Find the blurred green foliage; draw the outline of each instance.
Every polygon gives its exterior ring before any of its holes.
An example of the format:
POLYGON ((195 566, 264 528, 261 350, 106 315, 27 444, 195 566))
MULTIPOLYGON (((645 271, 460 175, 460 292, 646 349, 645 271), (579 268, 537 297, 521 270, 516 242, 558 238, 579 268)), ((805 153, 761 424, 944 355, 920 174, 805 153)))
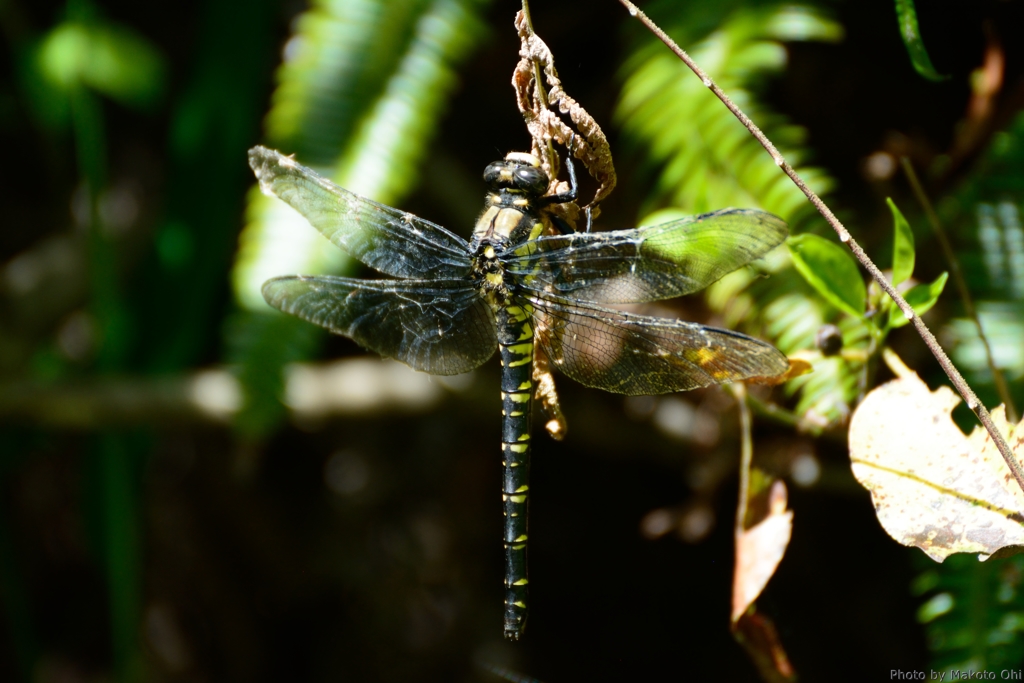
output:
MULTIPOLYGON (((1018 115, 1005 130, 995 133, 973 172, 958 193, 939 205, 943 218, 956 227, 960 236, 971 241, 972 248, 962 256, 965 274, 978 300, 979 316, 988 336, 997 365, 1005 369, 1008 379, 1018 380, 1024 376, 1024 349, 1019 342, 1024 332, 1024 229, 1020 219, 1024 172, 1024 116, 1018 115)), ((953 358, 977 379, 991 387, 992 379, 985 360, 985 353, 976 330, 969 320, 955 318, 949 322, 950 339, 954 342, 953 358)))
MULTIPOLYGON (((383 203, 396 204, 411 186, 456 82, 455 67, 487 32, 479 14, 487 4, 481 0, 409 0, 398 3, 320 1, 296 19, 297 32, 289 38, 266 123, 268 144, 296 153, 303 162, 334 170, 326 174, 345 187, 383 203)), ((237 300, 245 312, 235 317, 228 356, 243 381, 244 403, 236 425, 251 438, 263 438, 275 431, 284 417, 280 376, 287 362, 310 357, 317 344, 306 341, 321 335, 306 324, 271 313, 260 292, 264 280, 286 273, 314 274, 351 272, 354 263, 338 249, 325 249, 323 240, 297 214, 254 189, 250 192, 247 218, 232 276, 237 300)))
MULTIPOLYGON (((622 67, 623 88, 615 116, 629 144, 644 147, 647 164, 657 164, 657 179, 649 202, 669 202, 689 213, 701 213, 725 206, 757 206, 780 216, 798 228, 801 218, 811 212, 802 193, 787 180, 740 123, 697 78, 681 78, 679 61, 658 42, 648 37, 632 53, 622 67)), ((806 4, 771 3, 739 8, 735 3, 703 2, 686 4, 660 2, 647 10, 650 16, 679 41, 735 103, 753 119, 817 193, 824 196, 832 183, 822 171, 806 166, 805 132, 757 98, 758 86, 785 67, 787 59, 784 42, 841 40, 844 30, 821 10, 806 4)))
POLYGON ((940 81, 949 77, 940 74, 936 71, 927 52, 918 24, 916 9, 913 0, 896 0, 896 12, 901 36, 914 69, 923 77, 932 81, 940 81))
POLYGON ((918 619, 926 628, 930 650, 933 654, 933 665, 936 670, 979 671, 1003 671, 1019 668, 1024 658, 1024 640, 1020 637, 1024 627, 1024 597, 1021 590, 1024 577, 1024 557, 1018 555, 1007 559, 982 562, 971 556, 954 555, 938 566, 919 560, 923 569, 913 583, 912 590, 924 599, 918 612, 918 619))
MULTIPOLYGON (((944 220, 968 237, 971 247, 961 254, 966 279, 977 301, 978 312, 996 363, 1012 382, 1015 403, 1020 404, 1019 380, 1024 370, 1020 340, 1024 337, 1021 281, 1014 276, 1024 274, 1024 233, 1018 218, 1024 197, 1024 118, 1018 115, 1007 129, 994 135, 973 171, 955 194, 939 205, 944 220)), ((914 583, 915 592, 927 598, 917 616, 925 626, 936 665, 947 669, 1000 670, 1019 667, 1024 658, 1021 636, 1021 556, 981 563, 971 556, 954 556, 938 567, 926 567, 914 583)), ((953 341, 953 359, 988 405, 998 404, 993 379, 975 324, 968 318, 952 317, 946 321, 944 338, 953 341)))
POLYGON ((40 75, 55 88, 67 93, 82 86, 122 103, 135 106, 153 106, 162 92, 164 84, 162 59, 150 43, 129 29, 103 22, 84 22, 67 21, 50 31, 39 45, 36 60, 40 75))

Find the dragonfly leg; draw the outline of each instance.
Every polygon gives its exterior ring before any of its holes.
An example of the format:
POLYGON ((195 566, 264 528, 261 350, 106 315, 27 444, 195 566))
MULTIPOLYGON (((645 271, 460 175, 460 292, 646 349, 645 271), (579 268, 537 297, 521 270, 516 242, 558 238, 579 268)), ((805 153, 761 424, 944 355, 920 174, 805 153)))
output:
MULTIPOLYGON (((574 165, 570 154, 566 158, 566 164, 570 179, 570 190, 564 193, 542 197, 538 201, 538 207, 543 208, 555 204, 572 203, 578 198, 578 183, 574 165)), ((552 224, 562 234, 571 234, 576 231, 561 218, 549 214, 552 224)), ((590 232, 591 226, 591 217, 589 206, 586 210, 586 232, 590 232)))
POLYGON ((574 166, 571 156, 566 156, 566 164, 570 179, 570 189, 563 193, 541 197, 538 201, 538 208, 544 208, 553 204, 571 203, 577 199, 578 193, 578 184, 574 166))

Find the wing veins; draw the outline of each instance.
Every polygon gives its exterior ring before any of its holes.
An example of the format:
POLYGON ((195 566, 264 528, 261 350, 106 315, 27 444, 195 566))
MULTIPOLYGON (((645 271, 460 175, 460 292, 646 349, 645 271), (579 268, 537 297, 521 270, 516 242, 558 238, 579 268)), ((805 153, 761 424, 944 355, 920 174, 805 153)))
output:
POLYGON ((538 341, 556 368, 584 385, 608 391, 632 395, 668 393, 756 377, 776 376, 788 368, 788 360, 770 344, 739 333, 674 319, 637 315, 582 302, 569 301, 549 294, 525 297, 534 306, 538 332, 538 341))
POLYGON ((442 227, 418 217, 350 192, 276 151, 257 146, 249 151, 250 164, 264 193, 276 196, 303 215, 313 226, 334 244, 365 264, 389 276, 403 278, 463 278, 471 268, 469 247, 466 241, 442 227))
POLYGON ((659 225, 612 232, 543 236, 533 241, 533 248, 521 250, 522 256, 504 253, 510 274, 528 290, 547 291, 599 303, 626 303, 660 300, 699 291, 729 273, 761 257, 784 240, 787 233, 785 222, 763 211, 727 209, 659 225))
POLYGON ((263 287, 264 297, 271 306, 347 337, 384 357, 393 357, 418 370, 441 375, 459 374, 476 368, 492 355, 497 345, 493 310, 469 281, 449 279, 427 280, 367 280, 330 276, 285 276, 268 280, 263 287))

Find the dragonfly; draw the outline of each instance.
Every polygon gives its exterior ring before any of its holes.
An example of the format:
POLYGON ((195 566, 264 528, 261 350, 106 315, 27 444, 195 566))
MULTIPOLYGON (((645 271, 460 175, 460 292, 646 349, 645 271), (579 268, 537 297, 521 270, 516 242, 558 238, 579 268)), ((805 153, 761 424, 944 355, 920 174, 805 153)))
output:
POLYGON ((647 227, 614 231, 576 232, 550 215, 551 207, 576 201, 577 183, 569 158, 570 190, 548 195, 549 179, 534 155, 514 152, 487 166, 482 177, 490 189, 469 241, 432 222, 350 192, 278 152, 258 145, 249 151, 249 161, 263 192, 285 201, 336 246, 385 277, 380 279, 295 275, 270 278, 261 289, 270 306, 347 337, 367 349, 433 375, 455 375, 474 370, 498 352, 501 366, 500 384, 505 566, 504 636, 518 641, 526 625, 528 585, 527 560, 530 451, 534 356, 542 354, 550 366, 585 386, 625 395, 656 395, 742 380, 777 377, 789 370, 788 359, 770 344, 740 333, 680 320, 635 314, 606 306, 657 301, 693 293, 763 256, 787 237, 787 226, 780 218, 760 210, 727 209, 647 227))

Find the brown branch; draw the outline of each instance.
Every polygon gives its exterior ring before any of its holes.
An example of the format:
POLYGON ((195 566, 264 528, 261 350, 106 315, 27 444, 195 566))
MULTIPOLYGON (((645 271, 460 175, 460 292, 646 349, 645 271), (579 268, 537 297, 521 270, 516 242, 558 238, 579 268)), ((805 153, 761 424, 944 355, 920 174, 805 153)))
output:
POLYGON ((642 12, 628 0, 618 0, 626 7, 630 14, 638 19, 698 76, 706 87, 710 89, 770 154, 775 163, 805 195, 837 233, 841 242, 847 246, 880 287, 897 305, 908 320, 912 321, 919 334, 968 406, 973 411, 989 433, 1020 487, 1024 492, 1024 471, 1013 455, 1006 441, 995 426, 987 410, 952 363, 931 332, 912 308, 888 281, 822 200, 807 185, 764 134, 691 58, 688 54, 642 12))
MULTIPOLYGON (((0 423, 32 424, 61 428, 91 430, 120 426, 155 425, 231 424, 242 408, 243 389, 236 377, 224 368, 213 368, 190 374, 167 377, 109 376, 76 382, 44 383, 29 381, 0 381, 0 423)), ((339 416, 361 416, 381 414, 408 414, 432 410, 451 392, 460 393, 465 389, 450 379, 431 377, 393 361, 383 362, 375 358, 353 358, 316 365, 296 364, 288 367, 285 379, 285 400, 293 420, 308 424, 339 416)))

